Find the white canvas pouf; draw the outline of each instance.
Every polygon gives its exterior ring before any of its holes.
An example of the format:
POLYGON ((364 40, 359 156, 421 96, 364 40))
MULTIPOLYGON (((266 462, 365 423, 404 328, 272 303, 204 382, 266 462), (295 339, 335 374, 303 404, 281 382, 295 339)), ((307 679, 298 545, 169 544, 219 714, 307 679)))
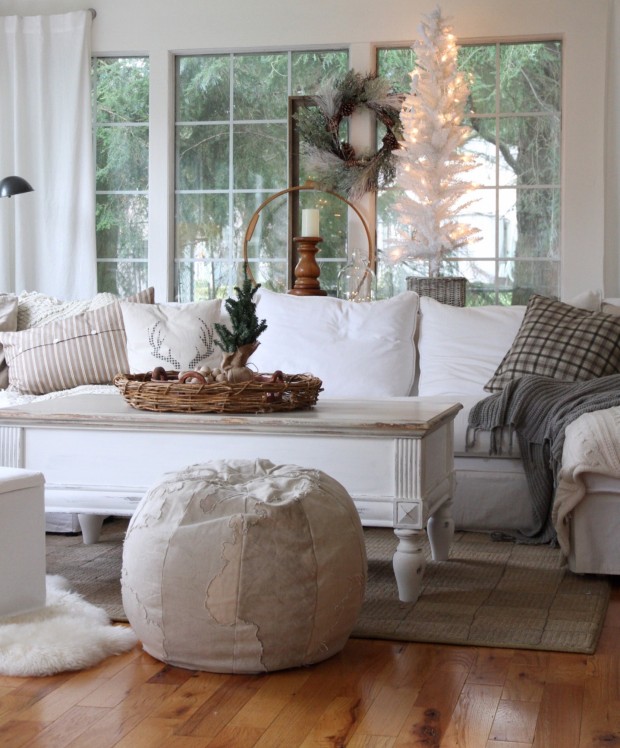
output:
POLYGON ((44 607, 46 603, 46 565, 44 487, 44 476, 39 472, 16 468, 0 467, 0 617, 16 615, 33 611, 44 607))
POLYGON ((275 465, 266 460, 220 460, 197 465, 167 475, 147 492, 130 521, 123 549, 122 588, 123 605, 131 626, 149 654, 167 663, 186 668, 229 673, 257 673, 310 664, 329 658, 343 648, 355 623, 363 601, 367 568, 363 531, 355 505, 343 486, 321 471, 290 465, 275 465))

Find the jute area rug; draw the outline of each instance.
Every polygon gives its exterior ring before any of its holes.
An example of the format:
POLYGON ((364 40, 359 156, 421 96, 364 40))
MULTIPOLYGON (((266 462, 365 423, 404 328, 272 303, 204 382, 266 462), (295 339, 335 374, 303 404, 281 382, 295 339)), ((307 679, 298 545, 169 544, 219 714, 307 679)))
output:
MULTIPOLYGON (((595 650, 609 600, 610 586, 605 577, 574 575, 563 566, 559 550, 546 546, 528 546, 494 541, 483 533, 456 533, 448 562, 436 563, 429 561, 424 577, 422 593, 416 605, 399 602, 391 561, 397 541, 391 529, 365 528, 369 568, 368 581, 364 605, 353 633, 354 637, 586 653, 591 655, 595 650)), ((60 574, 70 581, 72 589, 94 604, 103 607, 114 621, 126 621, 120 594, 120 574, 122 563, 122 543, 128 520, 116 519, 104 525, 101 541, 95 545, 85 546, 80 536, 47 535, 47 574, 60 574)))

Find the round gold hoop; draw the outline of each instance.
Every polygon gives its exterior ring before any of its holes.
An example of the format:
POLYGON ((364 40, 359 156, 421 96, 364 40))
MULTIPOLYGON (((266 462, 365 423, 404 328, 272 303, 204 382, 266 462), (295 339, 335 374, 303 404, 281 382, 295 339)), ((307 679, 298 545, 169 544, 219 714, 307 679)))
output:
POLYGON ((261 204, 253 214, 248 224, 244 238, 243 253, 244 264, 247 269, 249 277, 255 282, 249 263, 248 252, 248 245, 251 240, 257 224, 261 211, 270 203, 274 200, 284 195, 295 192, 306 191, 314 191, 321 192, 332 195, 346 204, 354 211, 360 220, 364 229, 368 243, 368 259, 370 267, 373 267, 375 258, 374 247, 368 225, 358 208, 341 195, 333 191, 319 187, 316 183, 310 182, 306 182, 305 184, 288 188, 275 193, 265 200, 261 204))

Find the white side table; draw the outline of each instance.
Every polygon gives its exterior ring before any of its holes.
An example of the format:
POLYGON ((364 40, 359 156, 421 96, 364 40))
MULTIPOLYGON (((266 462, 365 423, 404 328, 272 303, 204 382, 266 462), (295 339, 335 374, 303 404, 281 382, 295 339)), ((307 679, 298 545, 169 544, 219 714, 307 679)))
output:
POLYGON ((46 598, 45 575, 46 571, 45 538, 44 479, 40 472, 4 467, 0 469, 0 616, 12 616, 36 610, 45 606, 46 598))

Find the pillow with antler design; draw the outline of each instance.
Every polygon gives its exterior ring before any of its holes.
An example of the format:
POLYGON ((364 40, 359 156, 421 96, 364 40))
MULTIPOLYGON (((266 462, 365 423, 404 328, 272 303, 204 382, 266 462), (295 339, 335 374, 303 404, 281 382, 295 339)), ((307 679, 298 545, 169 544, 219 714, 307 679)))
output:
POLYGON ((150 372, 157 367, 175 371, 194 370, 202 366, 218 367, 222 359, 222 351, 215 343, 214 323, 220 321, 221 300, 211 300, 181 304, 144 304, 120 302, 127 341, 127 355, 130 374, 150 372))

